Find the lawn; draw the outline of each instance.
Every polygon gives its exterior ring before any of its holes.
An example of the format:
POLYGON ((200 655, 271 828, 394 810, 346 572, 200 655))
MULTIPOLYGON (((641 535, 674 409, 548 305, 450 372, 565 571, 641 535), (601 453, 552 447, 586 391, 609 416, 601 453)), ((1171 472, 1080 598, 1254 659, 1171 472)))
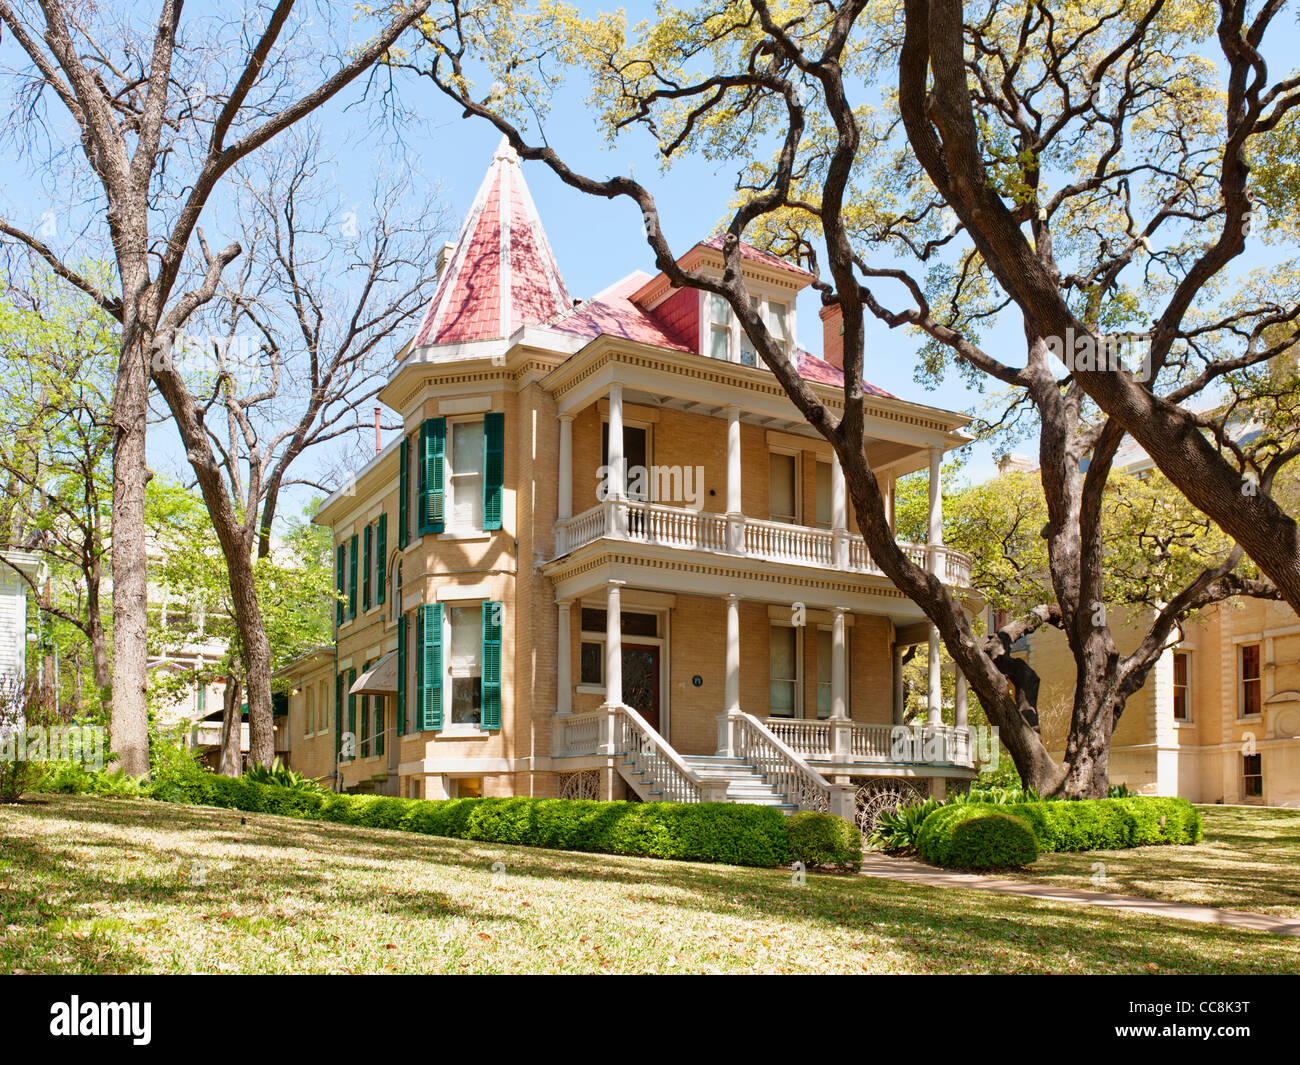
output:
POLYGON ((1205 828, 1204 843, 1194 847, 1152 847, 1084 853, 1045 854, 1018 879, 1065 887, 1086 888, 1291 917, 1300 917, 1300 810, 1209 805, 1200 806, 1205 828))
POLYGON ((536 850, 329 825, 228 811, 123 800, 50 796, 0 811, 0 972, 777 972, 900 973, 950 972, 1262 973, 1295 971, 1300 948, 1295 939, 985 893, 921 887, 860 877, 809 876, 803 885, 787 872, 536 850))

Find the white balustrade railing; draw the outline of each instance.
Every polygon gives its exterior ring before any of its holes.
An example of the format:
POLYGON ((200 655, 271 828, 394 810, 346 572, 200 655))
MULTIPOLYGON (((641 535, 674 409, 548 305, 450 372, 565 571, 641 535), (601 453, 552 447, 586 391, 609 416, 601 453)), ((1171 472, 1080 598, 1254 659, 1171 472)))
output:
MULTIPOLYGON (((732 554, 741 552, 732 550, 726 515, 627 499, 606 501, 576 516, 556 523, 557 554, 562 555, 602 538, 611 537, 678 548, 732 554)), ((835 534, 829 530, 745 517, 743 521, 742 553, 753 558, 823 568, 836 568, 835 534)), ((946 584, 969 586, 971 561, 967 555, 946 547, 899 543, 906 556, 918 566, 928 569, 932 551, 938 572, 946 584)), ((840 533, 847 541, 847 568, 852 571, 884 575, 859 534, 840 533)))
POLYGON ((801 810, 830 811, 831 784, 786 743, 752 715, 741 713, 731 720, 733 750, 734 754, 756 768, 773 788, 782 793, 801 810))
POLYGON ((849 730, 848 756, 850 762, 957 765, 967 767, 973 764, 969 730, 946 725, 926 725, 904 726, 850 722, 838 727, 829 719, 812 720, 769 718, 763 724, 799 755, 819 761, 832 760, 834 749, 834 728, 843 726, 849 730))

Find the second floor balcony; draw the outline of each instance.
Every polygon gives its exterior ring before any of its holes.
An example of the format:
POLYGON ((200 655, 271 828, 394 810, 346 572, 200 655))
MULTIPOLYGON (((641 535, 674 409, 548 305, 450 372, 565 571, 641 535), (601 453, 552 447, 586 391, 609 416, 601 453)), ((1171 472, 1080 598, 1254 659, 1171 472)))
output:
MULTIPOLYGON (((861 535, 842 529, 825 529, 665 505, 632 499, 615 499, 600 503, 577 515, 556 523, 557 555, 564 555, 601 540, 618 540, 795 565, 883 576, 883 572, 872 558, 861 535)), ((965 588, 970 585, 971 558, 946 546, 899 543, 905 554, 917 565, 937 573, 945 583, 965 588)))

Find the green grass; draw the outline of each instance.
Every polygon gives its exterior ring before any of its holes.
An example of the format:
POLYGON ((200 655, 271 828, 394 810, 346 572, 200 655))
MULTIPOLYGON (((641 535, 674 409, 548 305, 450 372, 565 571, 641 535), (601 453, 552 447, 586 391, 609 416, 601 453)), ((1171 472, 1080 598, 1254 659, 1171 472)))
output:
POLYGON ((858 972, 881 973, 970 972, 1196 972, 1259 973, 1295 971, 1298 948, 1294 939, 1043 901, 842 876, 809 876, 802 886, 787 872, 507 847, 137 800, 43 796, 36 803, 0 808, 0 972, 858 972))
POLYGON ((1114 851, 1043 854, 1031 868, 1013 876, 1023 880, 1064 887, 1092 889, 1283 916, 1300 917, 1300 810, 1207 805, 1198 807, 1204 819, 1204 841, 1196 846, 1157 846, 1114 851))

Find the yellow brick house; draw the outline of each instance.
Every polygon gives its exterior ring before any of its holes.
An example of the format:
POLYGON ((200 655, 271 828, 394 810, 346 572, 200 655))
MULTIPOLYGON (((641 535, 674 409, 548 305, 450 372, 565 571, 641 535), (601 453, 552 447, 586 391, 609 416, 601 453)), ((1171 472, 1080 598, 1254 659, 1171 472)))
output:
MULTIPOLYGON (((974 775, 962 683, 952 724, 941 721, 938 643, 918 609, 874 565, 852 519, 838 462, 757 359, 727 306, 700 291, 672 289, 663 275, 632 274, 585 302, 570 300, 514 154, 504 145, 494 157, 456 243, 440 252, 438 289, 378 397, 403 420, 404 431, 324 503, 316 520, 334 530, 339 595, 336 645, 290 666, 292 764, 343 789, 426 797, 523 795, 753 802, 863 814, 901 794, 937 793, 974 775), (902 652, 918 641, 930 648, 930 716, 914 736, 902 727, 902 652)), ((866 415, 872 465, 891 495, 896 478, 919 469, 937 470, 945 451, 966 442, 966 417, 871 390, 866 415)), ((745 281, 800 372, 833 410, 842 408, 838 320, 824 311, 825 362, 797 347, 795 302, 811 275, 754 248, 744 248, 745 281)), ((972 613, 983 605, 969 589, 969 560, 942 545, 942 499, 931 499, 930 543, 906 549, 953 584, 972 613)), ((722 272, 717 239, 691 247, 683 262, 722 272)))

